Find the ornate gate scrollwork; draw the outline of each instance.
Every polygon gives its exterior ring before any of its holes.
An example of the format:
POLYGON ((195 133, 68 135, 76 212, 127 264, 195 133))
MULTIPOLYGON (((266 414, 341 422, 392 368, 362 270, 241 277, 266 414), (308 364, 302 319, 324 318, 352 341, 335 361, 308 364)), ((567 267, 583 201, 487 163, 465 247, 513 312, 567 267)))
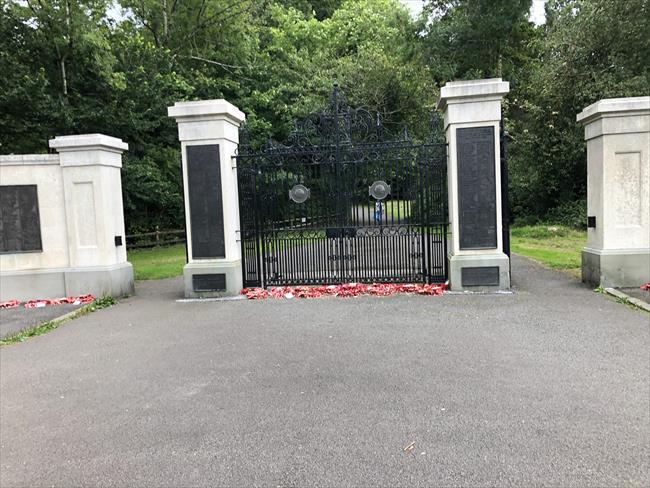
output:
POLYGON ((325 111, 312 114, 299 121, 284 144, 270 140, 261 146, 252 146, 245 126, 240 129, 240 144, 237 157, 244 280, 244 286, 265 286, 354 282, 441 282, 447 279, 446 145, 439 126, 430 131, 430 138, 424 142, 414 142, 405 130, 392 136, 385 128, 380 116, 363 109, 351 109, 335 84, 330 101, 325 111))

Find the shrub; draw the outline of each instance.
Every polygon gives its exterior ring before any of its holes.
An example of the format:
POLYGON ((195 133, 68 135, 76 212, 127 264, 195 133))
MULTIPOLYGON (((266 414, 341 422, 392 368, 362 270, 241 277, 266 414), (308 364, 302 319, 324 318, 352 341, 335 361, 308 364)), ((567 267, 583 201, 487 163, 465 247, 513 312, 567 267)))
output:
POLYGON ((581 199, 576 201, 564 203, 548 211, 544 220, 550 224, 556 224, 578 229, 586 229, 587 225, 587 203, 586 199, 581 199))

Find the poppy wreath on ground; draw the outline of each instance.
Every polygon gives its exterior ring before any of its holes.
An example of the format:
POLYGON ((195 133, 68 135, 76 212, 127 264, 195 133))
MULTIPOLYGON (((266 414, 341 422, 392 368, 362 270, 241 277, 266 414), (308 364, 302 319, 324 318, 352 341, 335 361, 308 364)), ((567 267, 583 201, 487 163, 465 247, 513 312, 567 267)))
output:
POLYGON ((5 309, 14 308, 19 306, 21 302, 17 300, 7 300, 9 301, 0 302, 0 309, 5 309))
MULTIPOLYGON (((56 299, 48 299, 30 300, 24 303, 24 308, 38 308, 47 306, 67 304, 78 305, 92 303, 95 299, 94 295, 89 294, 74 297, 64 297, 56 299)), ((20 306, 21 302, 17 300, 8 300, 10 301, 0 302, 0 309, 14 308, 20 306)))
POLYGON ((353 297, 364 295, 377 296, 386 296, 401 293, 436 296, 441 295, 447 288, 446 284, 375 284, 347 283, 338 285, 308 286, 294 286, 274 287, 269 290, 262 288, 245 288, 240 293, 249 299, 257 300, 271 298, 280 299, 303 298, 319 298, 324 296, 353 297))
POLYGON ((641 284, 640 289, 644 291, 650 291, 650 282, 643 284, 642 286, 641 284))

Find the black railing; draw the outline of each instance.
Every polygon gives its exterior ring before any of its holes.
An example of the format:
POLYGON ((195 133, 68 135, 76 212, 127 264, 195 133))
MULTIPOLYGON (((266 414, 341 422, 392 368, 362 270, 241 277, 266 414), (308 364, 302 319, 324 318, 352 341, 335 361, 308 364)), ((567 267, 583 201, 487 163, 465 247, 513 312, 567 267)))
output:
POLYGON ((446 147, 438 125, 429 142, 416 143, 405 133, 393 139, 382 125, 380 117, 367 111, 350 109, 335 85, 329 107, 325 112, 313 114, 298 124, 285 145, 270 141, 259 149, 247 144, 247 134, 244 127, 237 159, 240 203, 241 237, 245 286, 340 283, 349 281, 366 282, 439 282, 447 279, 446 236, 447 232, 446 147))

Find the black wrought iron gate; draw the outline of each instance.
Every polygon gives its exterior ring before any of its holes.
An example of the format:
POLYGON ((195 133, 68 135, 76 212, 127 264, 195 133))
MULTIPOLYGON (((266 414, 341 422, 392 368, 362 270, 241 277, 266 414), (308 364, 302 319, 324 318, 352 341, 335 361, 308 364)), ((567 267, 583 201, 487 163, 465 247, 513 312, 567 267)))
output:
POLYGON ((298 124, 286 145, 270 142, 255 151, 246 142, 246 134, 242 132, 237 160, 238 170, 244 287, 258 286, 358 282, 444 282, 447 277, 447 210, 446 147, 440 130, 433 132, 431 141, 417 145, 406 134, 396 139, 388 136, 377 116, 360 109, 353 110, 346 106, 335 85, 329 109, 322 113, 314 114, 298 124))

